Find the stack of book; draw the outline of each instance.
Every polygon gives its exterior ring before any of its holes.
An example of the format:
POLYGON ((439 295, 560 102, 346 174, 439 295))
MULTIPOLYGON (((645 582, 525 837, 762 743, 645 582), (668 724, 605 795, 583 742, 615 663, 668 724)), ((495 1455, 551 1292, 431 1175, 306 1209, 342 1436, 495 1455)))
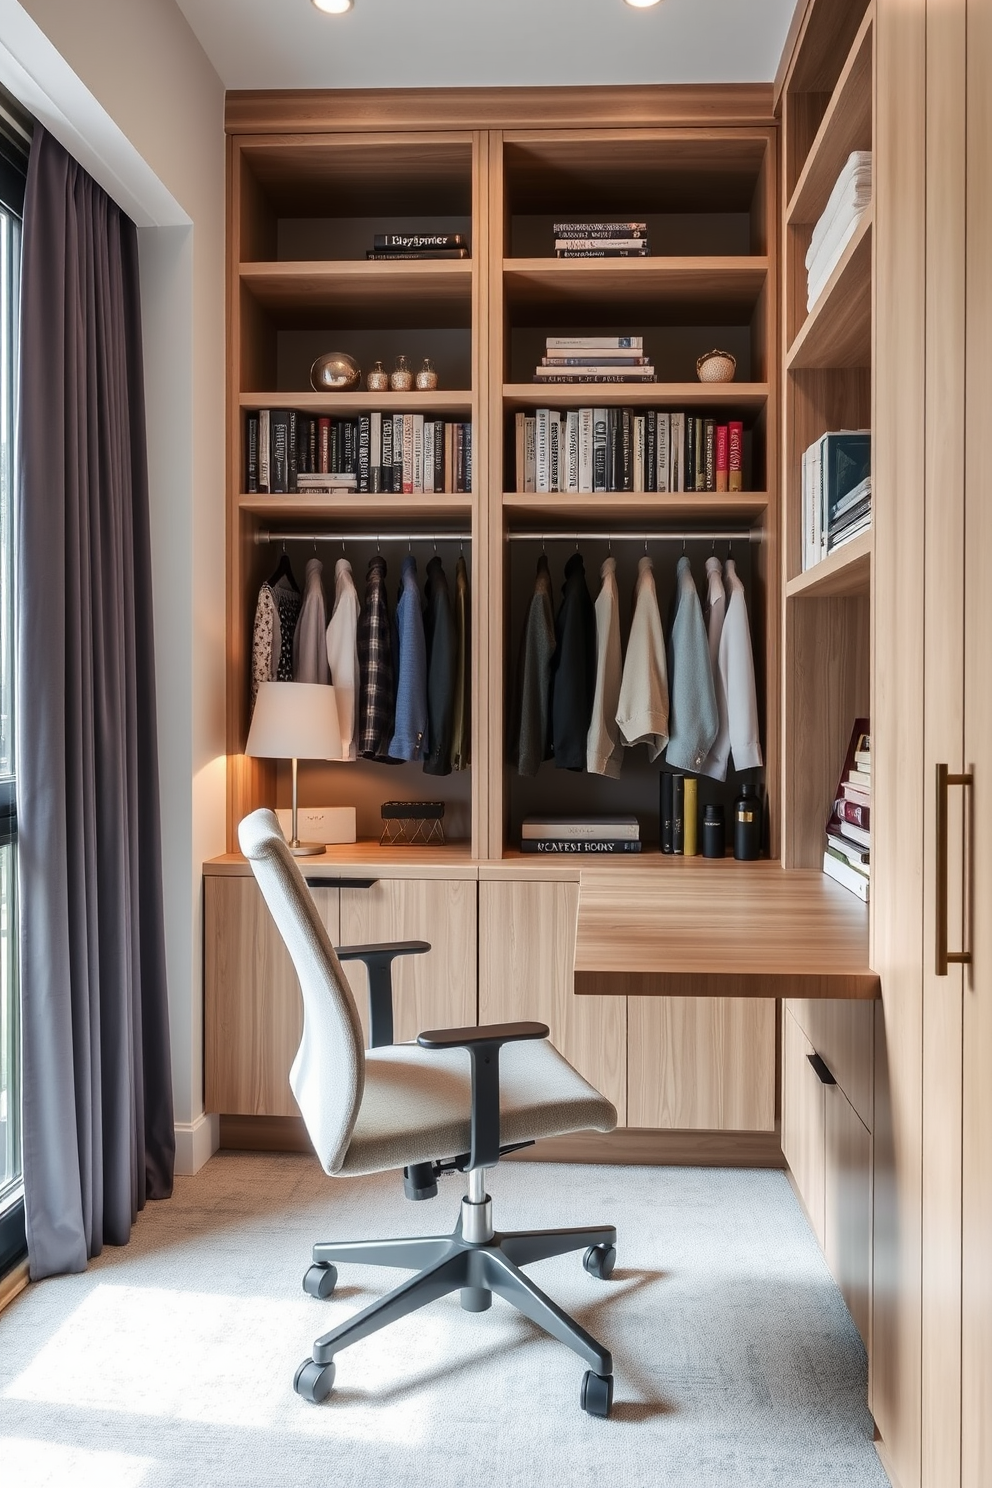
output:
POLYGON ((560 258, 618 258, 651 256, 647 238, 647 222, 601 222, 559 222, 554 224, 555 246, 556 256, 560 258))
POLYGON ((396 414, 374 411, 352 418, 315 417, 295 410, 260 410, 246 415, 245 493, 288 494, 306 490, 313 495, 349 489, 364 493, 467 493, 472 491, 472 425, 411 414, 396 414))
POLYGON ((802 462, 803 568, 808 570, 833 551, 869 528, 871 523, 871 434, 864 430, 826 432, 803 453, 802 462))
POLYGON ((578 818, 528 818, 523 821, 521 832, 521 849, 523 853, 544 854, 599 854, 640 853, 641 847, 638 819, 632 816, 602 817, 589 816, 578 818))
POLYGON ((856 151, 851 153, 836 182, 825 209, 814 228, 805 261, 808 277, 807 309, 811 310, 825 288, 845 249, 855 234, 872 198, 872 157, 870 151, 856 151))
POLYGON ((743 487, 743 422, 718 423, 716 419, 691 414, 627 407, 597 408, 588 407, 563 412, 539 408, 533 415, 522 412, 515 414, 516 491, 573 493, 630 492, 742 491, 743 487))
POLYGON ((546 340, 546 353, 535 370, 533 381, 544 384, 625 383, 641 383, 658 381, 654 367, 643 353, 643 337, 638 335, 598 336, 580 335, 576 336, 549 336, 546 340))
POLYGON ((826 831, 826 848, 823 860, 823 871, 867 902, 869 897, 870 863, 871 764, 870 759, 870 732, 868 719, 858 719, 855 723, 836 797, 826 831))
POLYGON ((454 260, 467 259, 470 255, 467 242, 461 233, 385 233, 374 235, 372 248, 366 251, 366 259, 371 260, 454 260))

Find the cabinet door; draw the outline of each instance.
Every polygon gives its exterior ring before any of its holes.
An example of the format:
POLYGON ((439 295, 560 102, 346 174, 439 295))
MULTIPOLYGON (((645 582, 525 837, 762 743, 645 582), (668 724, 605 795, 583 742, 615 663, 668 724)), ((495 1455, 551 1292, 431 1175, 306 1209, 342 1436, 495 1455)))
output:
POLYGON ((770 999, 674 997, 631 997, 628 1001, 628 1124, 633 1127, 684 1130, 774 1130, 775 1120, 775 1001, 770 999))
MULTIPOLYGON (((286 948, 253 877, 207 877, 204 890, 204 971, 205 1109, 226 1115, 300 1116, 287 1079, 302 1030, 302 1001, 297 978, 286 948)), ((338 941, 339 890, 333 887, 313 890, 314 898, 332 940, 338 941)))
MULTIPOLYGON (((477 887, 474 880, 380 879, 367 889, 341 888, 340 944, 362 944, 401 940, 423 940, 431 943, 430 953, 398 958, 393 964, 394 1038, 396 1042, 413 1040, 422 1031, 434 1028, 474 1026, 477 1022, 477 887)), ((346 971, 357 1001, 367 1041, 368 1033, 367 973, 362 963, 347 964, 346 971)))
POLYGON ((839 1086, 835 1085, 823 1089, 825 1154, 824 1163, 824 1251, 827 1262, 865 1344, 869 1348, 871 1237, 871 1137, 839 1086))
POLYGON ((782 1149, 817 1238, 822 1246, 824 1238, 824 1088, 809 1063, 808 1056, 815 1052, 787 1008, 783 1013, 782 1123, 782 1149))
POLYGON ((570 1063, 616 1106, 621 1125, 626 1117, 626 999, 619 997, 575 996, 573 989, 575 936, 578 896, 577 882, 482 881, 479 886, 480 920, 480 1021, 484 1023, 518 1020, 537 1020, 549 1025, 551 1041, 570 1063))

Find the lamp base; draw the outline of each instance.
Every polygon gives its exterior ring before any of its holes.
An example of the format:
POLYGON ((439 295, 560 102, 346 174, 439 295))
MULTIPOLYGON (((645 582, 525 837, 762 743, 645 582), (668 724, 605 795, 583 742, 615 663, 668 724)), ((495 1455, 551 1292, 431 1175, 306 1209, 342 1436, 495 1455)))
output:
POLYGON ((326 845, 322 843, 301 842, 295 843, 288 843, 291 852, 294 856, 301 857, 321 854, 324 853, 326 845))

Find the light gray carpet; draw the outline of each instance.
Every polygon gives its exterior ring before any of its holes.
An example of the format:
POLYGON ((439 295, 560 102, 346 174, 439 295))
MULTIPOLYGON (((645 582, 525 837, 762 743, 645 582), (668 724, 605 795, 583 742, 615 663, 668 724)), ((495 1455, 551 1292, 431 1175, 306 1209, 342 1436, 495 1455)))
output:
POLYGON ((588 1419, 578 1407, 582 1362, 498 1300, 486 1315, 465 1314, 454 1295, 341 1354, 335 1391, 323 1406, 308 1406, 292 1393, 292 1375, 317 1335, 397 1282, 404 1273, 343 1267, 335 1299, 321 1303, 303 1295, 300 1284, 314 1239, 448 1231, 454 1223, 463 1180, 444 1180, 434 1202, 409 1204, 396 1177, 328 1181, 309 1157, 221 1154, 195 1178, 179 1179, 174 1199, 145 1208, 129 1247, 107 1250, 85 1274, 32 1285, 0 1318, 0 1480, 9 1488, 405 1488, 610 1488, 885 1488, 865 1401, 866 1359, 861 1343, 783 1174, 777 1172, 505 1164, 489 1177, 498 1228, 615 1222, 619 1230, 617 1271, 609 1284, 587 1277, 575 1255, 531 1267, 540 1284, 614 1352, 617 1386, 613 1417, 588 1419))

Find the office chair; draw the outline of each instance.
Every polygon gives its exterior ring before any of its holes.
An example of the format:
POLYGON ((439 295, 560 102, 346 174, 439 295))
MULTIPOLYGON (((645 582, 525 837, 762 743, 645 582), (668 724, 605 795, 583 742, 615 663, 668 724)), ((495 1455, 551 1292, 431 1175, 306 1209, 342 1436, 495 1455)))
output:
POLYGON ((454 1169, 466 1172, 469 1185, 454 1232, 444 1236, 316 1243, 303 1285, 308 1294, 323 1299, 333 1294, 340 1260, 418 1270, 417 1274, 315 1342, 312 1352, 295 1373, 294 1388, 304 1399, 317 1404, 331 1392, 339 1351, 457 1288, 465 1311, 485 1311, 497 1293, 547 1332, 569 1346, 590 1366, 583 1378, 579 1404, 590 1416, 608 1416, 613 1396, 612 1356, 520 1270, 521 1265, 584 1248, 586 1271, 604 1281, 614 1269, 616 1231, 613 1225, 502 1234, 494 1229, 484 1172, 504 1153, 542 1138, 583 1129, 613 1130, 617 1111, 550 1046, 546 1025, 526 1022, 423 1032, 415 1043, 392 1044, 390 966, 394 956, 429 951, 424 941, 334 949, 273 812, 259 809, 239 823, 239 841, 295 966, 303 996, 305 1024, 289 1080, 318 1157, 327 1175, 358 1175, 404 1167, 406 1193, 414 1199, 434 1196, 438 1172, 454 1169), (362 959, 369 969, 372 1045, 366 1052, 356 1005, 340 962, 362 959))

